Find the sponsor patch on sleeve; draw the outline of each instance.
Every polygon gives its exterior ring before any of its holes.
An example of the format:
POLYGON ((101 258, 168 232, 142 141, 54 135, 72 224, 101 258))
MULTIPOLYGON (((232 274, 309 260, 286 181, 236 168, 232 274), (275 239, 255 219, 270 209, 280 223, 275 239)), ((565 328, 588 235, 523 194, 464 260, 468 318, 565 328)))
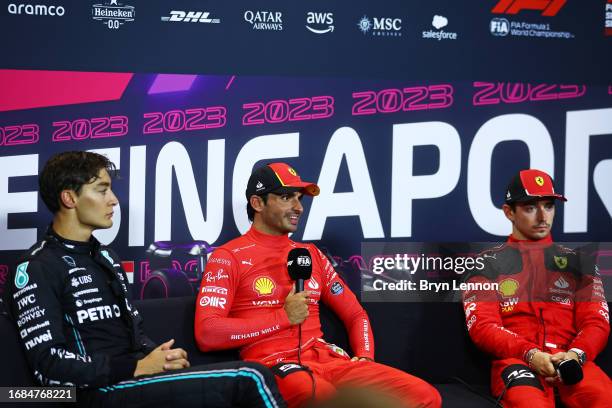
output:
POLYGON ((344 289, 343 285, 339 282, 335 282, 331 285, 330 290, 331 294, 335 296, 343 293, 344 289))

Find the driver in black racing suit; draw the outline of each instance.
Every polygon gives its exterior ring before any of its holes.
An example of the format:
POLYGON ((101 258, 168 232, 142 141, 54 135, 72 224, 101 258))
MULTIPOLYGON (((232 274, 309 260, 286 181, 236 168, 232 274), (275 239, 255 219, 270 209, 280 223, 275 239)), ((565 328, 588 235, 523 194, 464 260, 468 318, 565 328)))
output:
POLYGON ((88 406, 138 406, 285 407, 270 372, 256 363, 240 362, 190 367, 186 352, 179 348, 172 348, 174 339, 157 346, 142 330, 142 319, 130 300, 126 276, 116 254, 98 242, 91 234, 95 229, 112 227, 113 208, 118 202, 111 189, 111 177, 115 166, 105 157, 91 152, 68 152, 58 154, 49 160, 39 178, 41 196, 55 216, 44 240, 35 244, 20 261, 12 278, 8 298, 27 358, 37 380, 43 386, 76 386, 78 403, 88 406))

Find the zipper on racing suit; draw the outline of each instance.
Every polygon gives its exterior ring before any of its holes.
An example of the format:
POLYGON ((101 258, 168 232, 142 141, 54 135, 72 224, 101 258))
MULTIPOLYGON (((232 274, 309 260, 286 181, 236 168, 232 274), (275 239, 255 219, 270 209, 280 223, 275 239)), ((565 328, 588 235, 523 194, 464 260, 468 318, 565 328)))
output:
POLYGON ((546 346, 546 327, 543 315, 543 310, 544 309, 540 308, 540 320, 542 325, 543 333, 542 346, 542 350, 545 350, 546 346))

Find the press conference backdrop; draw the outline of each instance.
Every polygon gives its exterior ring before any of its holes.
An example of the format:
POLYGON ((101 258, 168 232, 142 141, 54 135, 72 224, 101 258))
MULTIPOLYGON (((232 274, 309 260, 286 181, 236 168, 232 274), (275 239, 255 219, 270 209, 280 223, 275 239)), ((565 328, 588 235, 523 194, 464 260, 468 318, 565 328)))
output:
POLYGON ((293 164, 303 178, 320 184, 321 196, 304 200, 305 210, 294 239, 318 242, 344 258, 359 253, 362 241, 496 241, 511 231, 500 209, 508 179, 520 169, 532 166, 549 172, 569 201, 558 207, 553 233, 558 241, 612 241, 612 1, 510 0, 471 2, 302 2, 171 2, 149 1, 67 2, 42 0, 35 3, 7 3, 1 11, 0 130, 0 285, 19 254, 43 235, 51 217, 37 194, 37 175, 50 155, 64 150, 93 150, 110 156, 121 172, 112 186, 120 201, 112 228, 95 234, 121 254, 137 288, 148 274, 145 250, 151 242, 204 240, 218 246, 248 229, 244 191, 253 165, 282 160, 293 164))

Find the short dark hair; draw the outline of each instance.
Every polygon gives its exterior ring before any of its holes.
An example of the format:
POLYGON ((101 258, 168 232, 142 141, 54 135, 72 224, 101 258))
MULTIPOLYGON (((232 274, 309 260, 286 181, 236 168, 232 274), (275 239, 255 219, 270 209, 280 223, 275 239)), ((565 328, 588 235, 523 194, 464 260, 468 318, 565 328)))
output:
POLYGON ((97 153, 82 151, 69 151, 56 154, 49 159, 45 165, 39 176, 39 189, 41 197, 48 209, 55 214, 60 208, 60 193, 64 190, 73 190, 79 195, 82 185, 92 183, 98 176, 99 172, 105 168, 111 177, 116 177, 116 166, 106 157, 97 153))
MULTIPOLYGON (((255 212, 254 208, 251 206, 250 201, 250 197, 248 201, 247 200, 246 208, 249 221, 253 222, 254 218, 255 212)), ((262 194, 264 195, 259 195, 262 199, 265 205, 266 203, 267 205, 268 194, 262 194)))

